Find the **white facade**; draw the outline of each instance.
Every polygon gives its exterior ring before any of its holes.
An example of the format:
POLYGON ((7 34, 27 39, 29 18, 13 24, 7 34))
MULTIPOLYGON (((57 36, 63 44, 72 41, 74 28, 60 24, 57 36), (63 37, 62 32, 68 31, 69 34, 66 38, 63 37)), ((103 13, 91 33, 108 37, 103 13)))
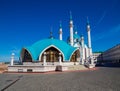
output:
POLYGON ((73 26, 73 21, 74 20, 70 19, 70 36, 67 41, 69 42, 67 43, 71 45, 71 46, 79 48, 80 52, 80 64, 84 64, 89 61, 92 61, 89 63, 92 63, 93 65, 94 61, 92 54, 91 38, 90 29, 90 25, 88 21, 87 20, 87 25, 86 28, 87 26, 87 30, 88 38, 87 36, 88 41, 86 42, 88 43, 87 46, 84 42, 84 37, 82 36, 80 37, 77 33, 77 31, 74 32, 74 27, 73 29, 74 24, 73 26))

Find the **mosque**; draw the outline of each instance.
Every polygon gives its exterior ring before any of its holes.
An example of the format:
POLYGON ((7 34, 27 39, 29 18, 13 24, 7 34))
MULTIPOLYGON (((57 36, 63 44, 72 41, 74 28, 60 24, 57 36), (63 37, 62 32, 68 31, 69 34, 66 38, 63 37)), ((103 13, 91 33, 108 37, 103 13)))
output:
POLYGON ((86 27, 88 36, 88 44, 86 45, 84 41, 84 37, 78 35, 77 31, 74 31, 73 25, 73 21, 71 13, 70 16, 70 20, 69 24, 70 28, 70 34, 67 40, 67 42, 63 41, 62 36, 62 26, 60 23, 59 34, 59 39, 55 39, 52 35, 52 32, 49 38, 41 40, 31 45, 32 46, 22 48, 21 51, 20 58, 21 64, 17 65, 14 64, 14 55, 12 55, 11 59, 11 63, 8 67, 8 71, 19 72, 30 72, 28 71, 35 72, 39 72, 54 71, 58 67, 62 69, 62 71, 67 70, 67 67, 70 65, 86 65, 90 68, 93 68, 94 66, 94 61, 92 57, 91 37, 90 30, 90 25, 88 20, 87 18, 87 23, 86 27))

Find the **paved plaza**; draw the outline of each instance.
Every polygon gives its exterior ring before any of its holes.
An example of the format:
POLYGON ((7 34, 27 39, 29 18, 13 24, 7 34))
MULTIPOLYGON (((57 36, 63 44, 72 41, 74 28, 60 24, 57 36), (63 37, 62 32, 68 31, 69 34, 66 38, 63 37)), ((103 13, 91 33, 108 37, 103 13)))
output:
POLYGON ((66 72, 46 73, 28 74, 10 74, 6 73, 0 74, 0 90, 5 91, 120 91, 120 68, 118 67, 100 67, 96 70, 81 71, 77 72, 66 72))

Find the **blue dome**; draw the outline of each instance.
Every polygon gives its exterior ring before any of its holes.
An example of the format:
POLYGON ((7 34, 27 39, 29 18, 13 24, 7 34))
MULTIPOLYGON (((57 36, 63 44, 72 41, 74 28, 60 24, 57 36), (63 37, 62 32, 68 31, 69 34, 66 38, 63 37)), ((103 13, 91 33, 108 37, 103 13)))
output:
POLYGON ((32 60, 36 61, 39 60, 39 56, 48 48, 53 47, 57 48, 63 55, 63 60, 68 61, 69 61, 71 56, 77 49, 78 48, 75 48, 69 45, 65 42, 60 40, 54 39, 43 39, 45 40, 41 40, 33 44, 32 46, 24 48, 31 54, 32 58, 32 60))
POLYGON ((79 39, 81 37, 77 34, 74 34, 73 37, 75 39, 79 39))

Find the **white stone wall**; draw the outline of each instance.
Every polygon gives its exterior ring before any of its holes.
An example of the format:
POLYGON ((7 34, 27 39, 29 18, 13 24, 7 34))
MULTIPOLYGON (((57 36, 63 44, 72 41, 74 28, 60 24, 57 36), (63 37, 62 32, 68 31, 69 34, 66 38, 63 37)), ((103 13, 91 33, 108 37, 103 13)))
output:
POLYGON ((65 66, 77 65, 79 65, 79 62, 62 62, 62 65, 65 66))
MULTIPOLYGON (((29 69, 33 70, 30 72, 42 72, 55 71, 57 66, 38 66, 34 65, 36 66, 31 66, 19 65, 16 65, 12 66, 8 66, 8 72, 28 72, 29 69)), ((62 70, 61 68, 62 71, 68 70, 68 66, 62 66, 62 70)))

